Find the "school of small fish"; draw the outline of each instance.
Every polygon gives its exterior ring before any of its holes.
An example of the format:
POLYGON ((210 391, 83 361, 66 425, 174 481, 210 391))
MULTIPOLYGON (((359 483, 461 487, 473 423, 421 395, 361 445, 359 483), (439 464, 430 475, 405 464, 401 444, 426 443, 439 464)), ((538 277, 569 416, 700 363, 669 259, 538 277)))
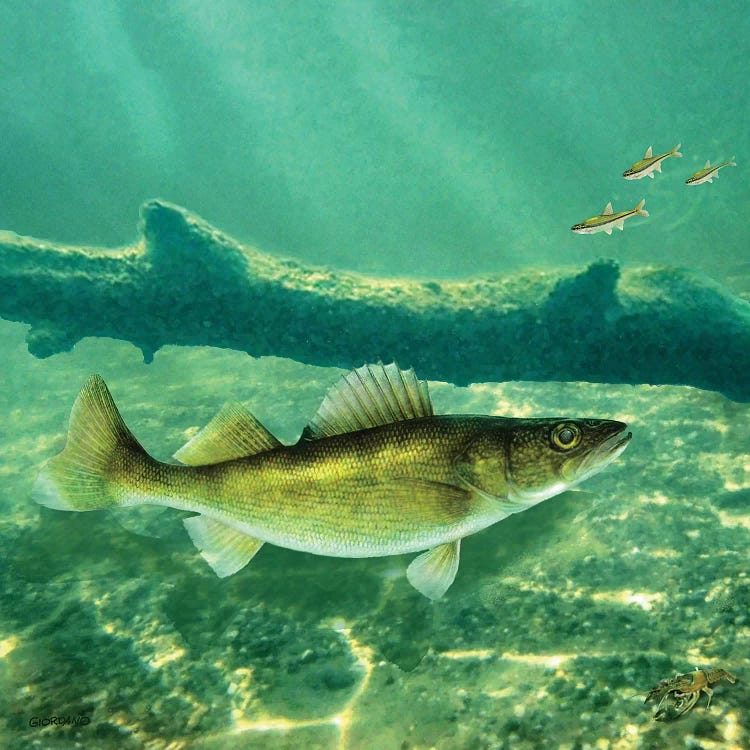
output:
MULTIPOLYGON (((623 230, 625 220, 636 215, 649 216, 648 212, 643 208, 645 201, 644 197, 634 209, 620 212, 613 212, 612 202, 608 202, 601 214, 587 219, 572 226, 571 231, 581 234, 591 234, 603 231, 611 236, 613 228, 623 230)), ((661 165, 667 158, 674 157, 682 158, 682 154, 679 150, 682 144, 678 144, 668 152, 654 156, 650 145, 643 157, 622 173, 626 180, 636 180, 647 176, 654 180, 654 172, 662 173, 661 165)), ((719 170, 728 166, 737 166, 733 156, 729 160, 712 166, 709 160, 706 161, 704 167, 693 174, 684 182, 688 185, 698 185, 706 182, 711 183, 719 177, 719 170)))

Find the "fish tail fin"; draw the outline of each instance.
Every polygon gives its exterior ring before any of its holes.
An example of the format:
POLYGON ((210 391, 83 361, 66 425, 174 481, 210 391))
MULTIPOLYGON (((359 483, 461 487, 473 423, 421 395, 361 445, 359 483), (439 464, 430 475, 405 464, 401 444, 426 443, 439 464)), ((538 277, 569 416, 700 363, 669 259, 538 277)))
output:
POLYGON ((645 204, 645 198, 643 198, 634 209, 637 214, 643 216, 649 216, 649 213, 643 207, 645 204))
POLYGON ((50 508, 72 511, 89 511, 130 504, 119 489, 118 483, 112 481, 111 475, 114 470, 120 471, 152 460, 126 426, 103 379, 97 375, 92 375, 80 392, 71 411, 67 440, 64 450, 45 464, 35 482, 31 493, 35 501, 50 508))
POLYGON ((683 156, 681 152, 679 150, 681 146, 679 143, 671 150, 670 155, 676 157, 681 157, 683 156))
POLYGON ((732 166, 736 167, 737 165, 735 161, 735 156, 732 156, 728 162, 727 163, 728 166, 732 166))

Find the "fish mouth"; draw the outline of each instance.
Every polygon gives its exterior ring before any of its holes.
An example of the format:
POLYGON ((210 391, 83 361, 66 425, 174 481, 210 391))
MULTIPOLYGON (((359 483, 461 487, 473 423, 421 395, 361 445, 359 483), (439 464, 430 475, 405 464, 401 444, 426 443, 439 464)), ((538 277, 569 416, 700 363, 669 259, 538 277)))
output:
POLYGON ((615 460, 627 447, 632 437, 632 432, 628 431, 623 437, 623 432, 627 429, 627 425, 621 422, 613 422, 611 428, 611 434, 604 439, 598 446, 590 451, 583 459, 575 471, 577 483, 593 475, 598 473, 615 460))
POLYGON ((602 456, 606 456, 609 460, 613 460, 623 452, 632 438, 632 432, 628 431, 626 435, 620 438, 621 433, 626 429, 626 425, 622 424, 618 431, 605 440, 600 446, 596 453, 602 456))

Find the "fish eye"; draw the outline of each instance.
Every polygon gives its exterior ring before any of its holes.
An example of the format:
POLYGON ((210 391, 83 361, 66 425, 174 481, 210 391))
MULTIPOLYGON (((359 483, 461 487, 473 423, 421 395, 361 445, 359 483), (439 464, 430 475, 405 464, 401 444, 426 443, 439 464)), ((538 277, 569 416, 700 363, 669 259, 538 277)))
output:
POLYGON ((551 433, 551 439, 553 447, 560 450, 568 450, 575 447, 580 443, 581 437, 581 432, 578 426, 572 423, 565 422, 559 424, 554 427, 551 433))

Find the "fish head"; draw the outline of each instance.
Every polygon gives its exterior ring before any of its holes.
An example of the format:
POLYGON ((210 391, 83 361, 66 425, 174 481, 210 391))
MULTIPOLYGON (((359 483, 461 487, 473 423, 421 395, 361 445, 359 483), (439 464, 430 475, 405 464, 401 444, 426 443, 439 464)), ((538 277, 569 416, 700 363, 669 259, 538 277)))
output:
POLYGON ((525 421, 511 432, 508 445, 508 480, 509 498, 522 504, 533 505, 573 487, 602 470, 619 456, 629 443, 633 433, 625 432, 627 425, 619 421, 598 419, 546 418, 525 421))
POLYGON ((632 436, 624 423, 611 420, 563 418, 544 418, 540 419, 502 419, 498 427, 487 430, 472 443, 464 454, 458 469, 465 483, 487 498, 501 500, 509 513, 518 512, 571 488, 602 470, 619 456, 626 448, 632 436))

